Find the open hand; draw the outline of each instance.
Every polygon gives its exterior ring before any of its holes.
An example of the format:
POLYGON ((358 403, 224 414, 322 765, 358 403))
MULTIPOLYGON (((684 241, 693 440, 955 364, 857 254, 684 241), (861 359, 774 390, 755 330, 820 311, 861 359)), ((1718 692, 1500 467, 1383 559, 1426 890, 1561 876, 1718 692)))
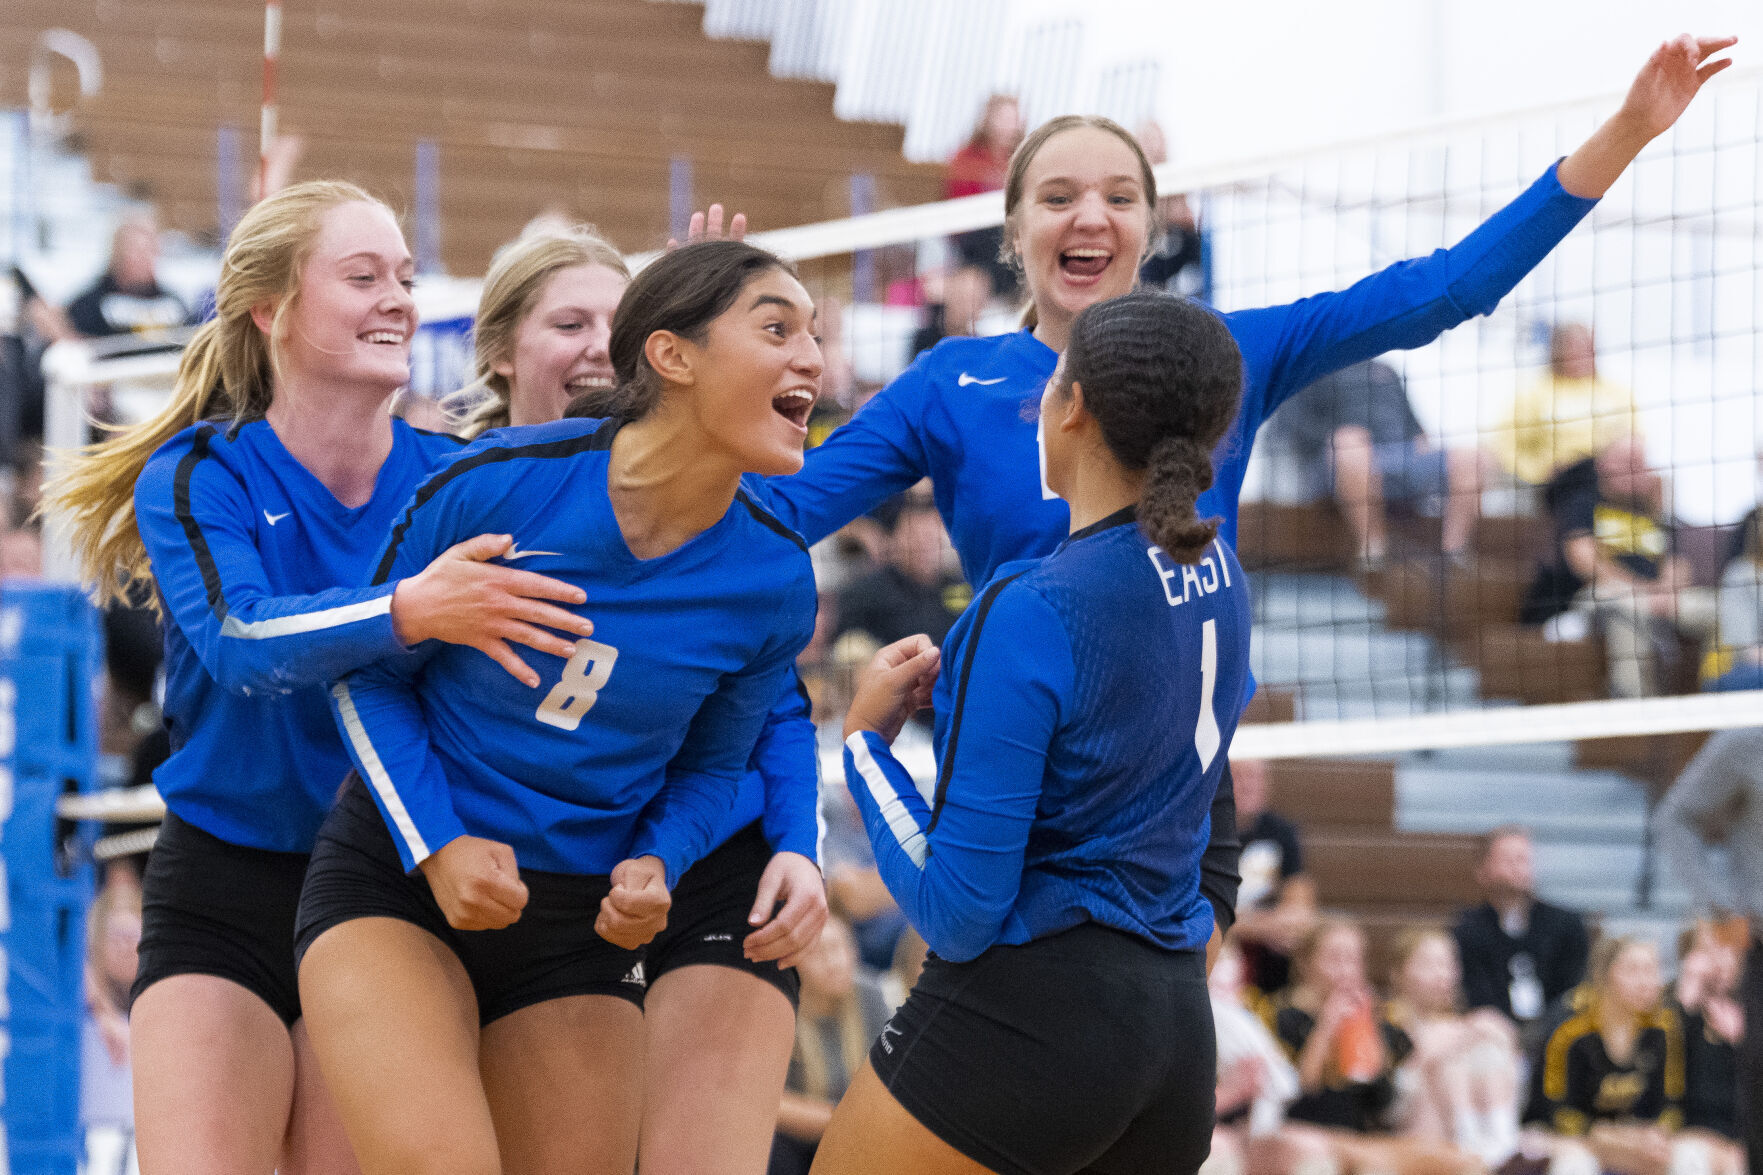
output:
POLYGON ((1633 83, 1624 101, 1621 113, 1650 138, 1661 134, 1673 125, 1708 79, 1732 65, 1731 58, 1712 59, 1738 42, 1736 36, 1698 37, 1684 34, 1662 45, 1650 56, 1633 83))
POLYGON ((777 961, 781 967, 794 967, 808 947, 817 942, 829 914, 826 892, 820 869, 809 858, 793 852, 779 852, 772 857, 761 877, 749 923, 757 928, 743 940, 744 955, 751 962, 777 961))
POLYGON ((393 594, 391 613, 397 638, 408 646, 430 638, 479 649, 528 687, 539 686, 539 674, 512 651, 510 640, 565 659, 573 654, 574 642, 546 629, 586 636, 593 632, 593 622, 544 600, 580 605, 587 597, 577 586, 531 572, 488 562, 514 548, 513 536, 483 534, 455 545, 436 557, 423 571, 399 582, 393 594))
MULTIPOLYGON (((689 222, 686 243, 696 243, 707 240, 725 240, 742 241, 747 227, 747 219, 744 213, 734 213, 724 232, 724 207, 720 204, 711 204, 707 211, 693 212, 689 222)), ((681 242, 676 238, 669 238, 665 249, 670 252, 680 247, 681 242)))

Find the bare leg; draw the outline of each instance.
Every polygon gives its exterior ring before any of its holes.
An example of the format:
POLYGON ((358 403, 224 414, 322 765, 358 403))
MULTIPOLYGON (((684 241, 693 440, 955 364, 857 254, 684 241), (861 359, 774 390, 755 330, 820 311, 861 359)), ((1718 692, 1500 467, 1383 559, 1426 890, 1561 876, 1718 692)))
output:
POLYGON ((635 1165, 644 1071, 643 1013, 635 1004, 614 995, 585 995, 548 1000, 500 1017, 482 1030, 480 1066, 505 1175, 629 1175, 635 1165))
POLYGON ((135 1002, 130 1022, 139 1169, 147 1175, 268 1175, 275 1170, 288 1127, 295 1086, 294 1047, 280 1017, 258 996, 230 980, 208 975, 175 975, 150 985, 135 1002))
POLYGON ((292 1110, 281 1163, 278 1168, 279 1175, 357 1175, 360 1171, 335 1102, 323 1082, 305 1023, 302 1019, 291 1030, 295 1068, 295 1084, 292 1110))
POLYGON ((398 919, 375 917, 352 920, 323 932, 307 951, 299 975, 302 1002, 313 1048, 363 1171, 371 1175, 501 1175, 495 1132, 478 1067, 477 1001, 462 965, 454 954, 430 933, 398 919))
POLYGON ((643 1175, 757 1175, 765 1171, 794 1039, 795 1014, 788 998, 775 987, 754 975, 719 965, 694 965, 667 972, 647 991, 644 1013, 648 1044, 648 1072, 639 1153, 643 1175))
POLYGON ((893 1098, 866 1061, 837 1107, 816 1156, 810 1175, 898 1175, 901 1171, 921 1175, 987 1175, 988 1169, 966 1157, 925 1128, 893 1098))
POLYGON ((1446 554, 1458 554, 1466 551, 1480 515, 1483 459, 1480 449, 1452 449, 1446 452, 1448 490, 1443 510, 1441 541, 1446 554))
POLYGON ((1357 426, 1345 426, 1335 431, 1332 441, 1335 496, 1354 535, 1356 552, 1368 563, 1383 559, 1387 549, 1382 482, 1375 465, 1373 445, 1369 431, 1357 426))

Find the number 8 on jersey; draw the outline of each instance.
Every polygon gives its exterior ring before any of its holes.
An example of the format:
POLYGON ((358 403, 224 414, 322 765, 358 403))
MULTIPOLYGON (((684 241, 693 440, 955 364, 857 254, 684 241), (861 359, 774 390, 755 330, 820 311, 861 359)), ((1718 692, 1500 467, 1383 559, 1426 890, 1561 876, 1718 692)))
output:
POLYGON ((565 665, 561 679, 552 689, 537 709, 536 716, 539 721, 567 731, 577 730, 582 719, 598 700, 599 691, 607 684, 618 656, 617 649, 593 640, 583 639, 576 642, 573 654, 565 665))

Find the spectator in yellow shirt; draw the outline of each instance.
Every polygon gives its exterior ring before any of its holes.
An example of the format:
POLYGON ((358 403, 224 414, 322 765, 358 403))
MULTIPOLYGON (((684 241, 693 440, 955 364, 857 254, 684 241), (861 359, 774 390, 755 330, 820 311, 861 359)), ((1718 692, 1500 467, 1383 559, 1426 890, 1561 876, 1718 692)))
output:
POLYGON ((1502 460, 1521 479, 1537 486, 1546 483, 1560 470, 1601 452, 1619 440, 1641 433, 1631 390, 1598 377, 1594 334, 1589 325, 1563 322, 1551 332, 1549 372, 1518 395, 1499 447, 1502 460))

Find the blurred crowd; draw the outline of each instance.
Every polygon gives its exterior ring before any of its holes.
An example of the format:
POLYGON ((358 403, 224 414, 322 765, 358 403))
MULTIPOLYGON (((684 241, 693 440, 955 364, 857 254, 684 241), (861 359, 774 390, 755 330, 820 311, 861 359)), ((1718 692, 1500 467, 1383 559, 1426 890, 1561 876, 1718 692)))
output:
MULTIPOLYGON (((1589 933, 1585 918, 1537 899, 1531 840, 1521 827, 1488 833, 1474 879, 1486 899, 1447 925, 1369 926, 1336 913, 1305 868, 1302 830, 1271 806, 1266 766, 1241 760, 1233 765, 1243 848, 1240 917, 1210 978, 1219 1047, 1214 1175, 1516 1171, 1587 1175, 1741 1175, 1735 1090, 1744 1026, 1738 998, 1744 934, 1717 920, 1685 926, 1671 977, 1654 943, 1589 933)), ((1450 447, 1427 435, 1395 367, 1375 360, 1335 374, 1299 394, 1273 421, 1296 468, 1348 526, 1358 574, 1375 577, 1394 559, 1391 514, 1437 518, 1437 555, 1447 566, 1473 573, 1483 493, 1496 478, 1530 489, 1542 542, 1519 620, 1558 640, 1602 638, 1613 697, 1763 686, 1763 525, 1755 508, 1699 566, 1680 542, 1668 476, 1651 462, 1633 393, 1600 375, 1592 327, 1564 322, 1551 331, 1548 368, 1516 398, 1506 424, 1483 446, 1450 447)), ((878 1030, 914 982, 925 952, 880 880, 858 814, 841 786, 826 787, 826 881, 835 916, 802 967, 801 1013, 771 1169, 806 1172, 820 1134, 878 1030)), ((117 225, 107 268, 63 308, 48 303, 18 267, 0 274, 0 580, 41 574, 41 542, 32 516, 41 474, 45 348, 61 339, 164 338, 200 314, 157 281, 158 228, 144 210, 117 225)), ((802 667, 822 718, 842 712, 854 673, 879 647, 916 632, 939 642, 971 599, 926 483, 903 494, 814 550, 823 606, 802 667)), ((107 861, 90 921, 83 1107, 87 1125, 125 1154, 129 1129, 127 997, 140 930, 140 858, 107 861)), ((1744 793, 1763 814, 1762 749, 1756 731, 1717 736, 1659 810, 1661 840, 1707 910, 1742 910, 1708 851, 1729 832, 1718 814, 1744 793)), ((143 608, 108 614, 102 773, 111 785, 144 784, 169 750, 155 705, 158 629, 143 608)), ((940 269, 914 274, 901 295, 922 313, 905 358, 1009 316, 1018 288, 994 228, 956 237, 940 269)), ((998 189, 1025 125, 1015 99, 995 95, 947 170, 949 197, 998 189)), ((1141 269, 1144 282, 1203 299, 1210 290, 1204 222, 1187 197, 1162 200, 1163 236, 1141 269)), ((831 297, 823 307, 827 386, 810 431, 818 442, 876 390, 856 379, 842 337, 843 319, 831 297)), ((1165 160, 1165 136, 1153 123, 1138 132, 1155 163, 1165 160)), ((411 402, 404 410, 438 422, 432 405, 411 402)))

